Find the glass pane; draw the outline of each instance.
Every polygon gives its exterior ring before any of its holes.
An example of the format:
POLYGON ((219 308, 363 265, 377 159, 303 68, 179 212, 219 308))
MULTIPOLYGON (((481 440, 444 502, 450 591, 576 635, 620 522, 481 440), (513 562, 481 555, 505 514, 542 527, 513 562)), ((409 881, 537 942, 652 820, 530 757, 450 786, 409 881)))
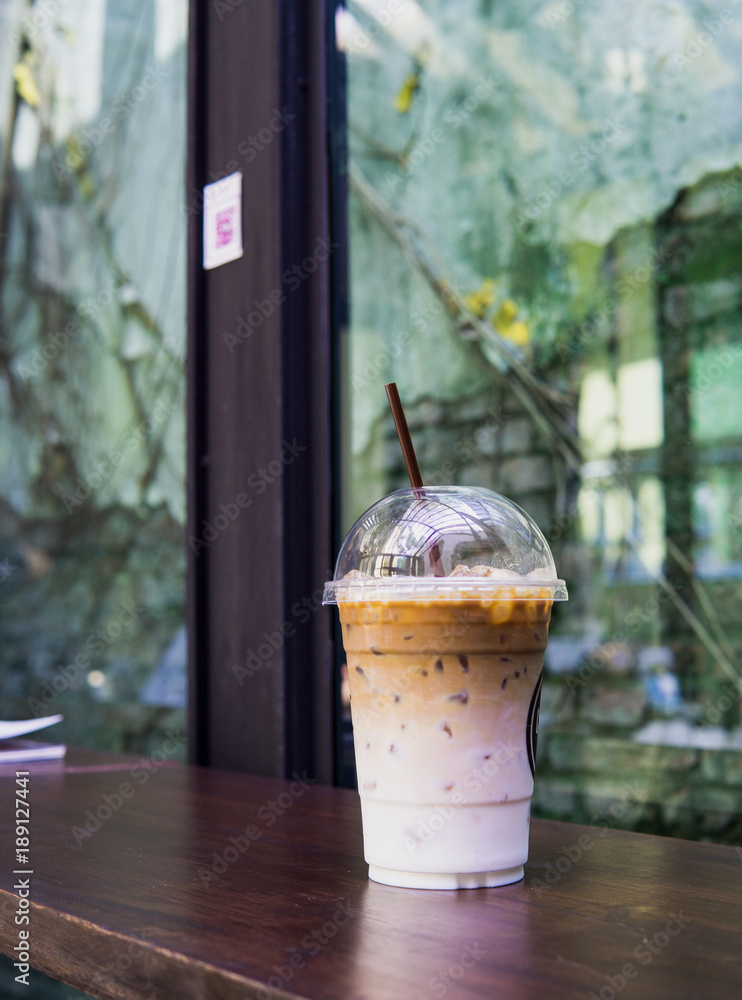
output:
POLYGON ((185 694, 184 426, 185 278, 186 0, 81 2, 27 4, 19 1, 0 5, 0 321, 2 325, 0 388, 0 624, 2 717, 18 718, 62 712, 66 719, 48 735, 72 743, 124 751, 155 752, 164 744, 166 731, 183 730, 185 694))
POLYGON ((494 2, 490 0, 351 0, 337 15, 338 44, 347 59, 351 253, 345 413, 344 530, 376 499, 407 481, 382 385, 398 382, 426 484, 476 484, 500 491, 529 511, 545 533, 570 592, 570 603, 555 608, 545 668, 535 807, 537 814, 585 822, 596 821, 684 837, 732 840, 740 831, 739 782, 742 741, 738 660, 740 645, 742 418, 740 395, 742 296, 742 92, 739 11, 720 2, 658 5, 494 2))

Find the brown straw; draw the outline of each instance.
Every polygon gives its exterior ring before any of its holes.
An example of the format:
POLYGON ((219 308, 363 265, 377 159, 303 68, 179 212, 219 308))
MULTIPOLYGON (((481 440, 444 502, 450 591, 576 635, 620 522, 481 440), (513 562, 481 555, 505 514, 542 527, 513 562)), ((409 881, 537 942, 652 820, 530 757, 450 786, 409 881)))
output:
POLYGON ((394 382, 385 385, 387 395, 398 435, 411 485, 414 489, 423 488, 423 483, 415 453, 406 419, 396 383, 394 382))
MULTIPOLYGON (((423 488, 423 483, 411 438, 403 408, 396 383, 388 383, 385 387, 399 439, 412 488, 416 491, 423 488)), ((441 555, 440 546, 435 542, 428 548, 428 555, 435 577, 445 576, 441 555)), ((422 498, 423 494, 417 494, 422 498)))

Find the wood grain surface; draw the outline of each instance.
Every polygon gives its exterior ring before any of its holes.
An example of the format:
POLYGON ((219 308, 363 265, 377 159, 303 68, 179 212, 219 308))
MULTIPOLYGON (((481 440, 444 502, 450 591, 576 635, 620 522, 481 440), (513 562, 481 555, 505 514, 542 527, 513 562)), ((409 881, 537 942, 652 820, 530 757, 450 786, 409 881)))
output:
MULTIPOLYGON (((296 997, 318 1000, 403 1000, 486 998, 669 998, 738 999, 742 982, 742 850, 546 821, 534 821, 525 881, 507 887, 453 892, 399 889, 369 882, 363 858, 357 794, 310 783, 288 782, 183 766, 160 766, 122 759, 110 770, 84 767, 85 757, 70 753, 65 770, 36 769, 31 776, 31 964, 101 998, 244 1000, 296 997), (83 836, 86 821, 98 830, 83 836)), ((0 950, 10 955, 18 940, 13 868, 14 776, 0 776, 0 950)))

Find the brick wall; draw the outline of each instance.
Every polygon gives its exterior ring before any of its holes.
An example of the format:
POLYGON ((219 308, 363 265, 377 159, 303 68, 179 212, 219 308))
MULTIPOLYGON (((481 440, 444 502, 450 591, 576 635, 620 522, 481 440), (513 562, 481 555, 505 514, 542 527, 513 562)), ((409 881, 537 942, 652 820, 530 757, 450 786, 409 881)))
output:
POLYGON ((638 676, 594 676, 574 692, 564 678, 546 674, 543 690, 533 814, 577 823, 590 823, 690 839, 706 839, 733 844, 742 842, 742 751, 655 745, 634 742, 633 736, 652 717, 643 681, 638 676))

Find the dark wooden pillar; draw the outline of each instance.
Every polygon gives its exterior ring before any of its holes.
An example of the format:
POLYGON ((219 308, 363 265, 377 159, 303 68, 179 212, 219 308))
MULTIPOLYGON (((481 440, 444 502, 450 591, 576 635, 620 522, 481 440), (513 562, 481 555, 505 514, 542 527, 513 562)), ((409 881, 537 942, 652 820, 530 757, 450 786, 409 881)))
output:
POLYGON ((299 770, 330 783, 333 776, 331 616, 316 600, 332 564, 330 279, 334 249, 328 202, 328 148, 326 138, 326 9, 322 0, 243 0, 216 4, 191 2, 189 106, 189 523, 189 588, 191 757, 197 763, 280 776, 299 770), (208 272, 202 270, 202 215, 198 207, 203 184, 241 169, 244 257, 208 272), (197 545, 215 525, 222 526, 206 547, 197 545))

